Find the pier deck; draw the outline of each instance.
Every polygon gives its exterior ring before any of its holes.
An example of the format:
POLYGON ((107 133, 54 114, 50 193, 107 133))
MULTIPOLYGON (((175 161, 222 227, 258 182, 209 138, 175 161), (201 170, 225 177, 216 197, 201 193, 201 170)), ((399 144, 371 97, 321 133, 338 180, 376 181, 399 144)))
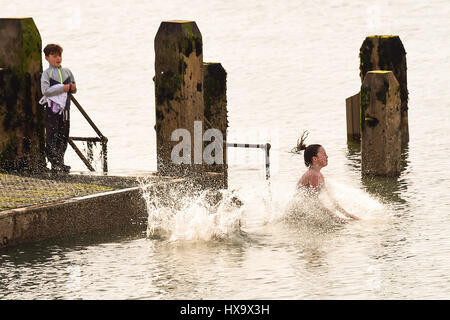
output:
MULTIPOLYGON (((67 199, 99 193, 116 190, 121 187, 116 184, 109 184, 106 179, 97 179, 77 177, 70 175, 61 178, 46 176, 34 177, 0 173, 0 211, 24 207, 67 199)), ((130 180, 130 186, 133 184, 130 180)))
POLYGON ((156 186, 180 186, 184 188, 193 184, 199 185, 203 188, 216 188, 223 180, 222 176, 212 173, 192 178, 175 178, 158 176, 152 172, 147 175, 129 177, 71 174, 57 177, 49 175, 33 176, 25 176, 0 173, 0 249, 13 245, 97 230, 101 230, 139 223, 145 223, 147 218, 147 209, 140 185, 140 181, 150 182, 156 186))

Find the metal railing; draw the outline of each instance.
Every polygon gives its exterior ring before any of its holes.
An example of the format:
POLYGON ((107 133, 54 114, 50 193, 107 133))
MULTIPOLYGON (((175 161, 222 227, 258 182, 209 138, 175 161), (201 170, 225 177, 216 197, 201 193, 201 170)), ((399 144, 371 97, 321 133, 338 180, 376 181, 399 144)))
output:
POLYGON ((226 145, 227 149, 229 147, 250 148, 259 148, 265 150, 265 162, 266 180, 270 178, 270 150, 271 146, 270 143, 262 144, 249 144, 229 143, 227 141, 226 145))
MULTIPOLYGON (((229 143, 225 141, 224 140, 226 148, 230 147, 249 148, 259 148, 265 150, 265 162, 266 179, 267 181, 270 177, 270 150, 271 146, 270 143, 262 144, 251 144, 233 143, 229 143)), ((205 117, 204 116, 204 120, 206 124, 209 128, 214 128, 210 121, 205 117)))
POLYGON ((105 175, 108 171, 107 158, 107 145, 108 139, 102 134, 98 128, 85 111, 77 100, 71 94, 71 100, 75 105, 99 137, 69 137, 68 142, 86 166, 93 173, 95 170, 92 165, 93 161, 93 144, 100 142, 102 147, 101 156, 102 156, 103 172, 105 175), (76 145, 73 141, 82 141, 87 143, 87 154, 86 157, 76 145))

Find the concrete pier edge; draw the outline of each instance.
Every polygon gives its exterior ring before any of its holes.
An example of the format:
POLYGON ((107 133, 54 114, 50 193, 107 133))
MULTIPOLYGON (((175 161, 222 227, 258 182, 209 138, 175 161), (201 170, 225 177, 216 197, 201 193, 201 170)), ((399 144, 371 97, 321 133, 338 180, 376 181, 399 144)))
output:
MULTIPOLYGON (((92 231, 109 229, 132 224, 146 222, 147 216, 146 204, 141 186, 133 186, 127 188, 51 202, 24 207, 0 211, 0 249, 20 244, 83 233, 92 231)), ((167 187, 187 185, 208 189, 220 185, 224 178, 218 174, 211 173, 195 178, 175 178, 159 177, 158 181, 153 182, 155 187, 167 187)))

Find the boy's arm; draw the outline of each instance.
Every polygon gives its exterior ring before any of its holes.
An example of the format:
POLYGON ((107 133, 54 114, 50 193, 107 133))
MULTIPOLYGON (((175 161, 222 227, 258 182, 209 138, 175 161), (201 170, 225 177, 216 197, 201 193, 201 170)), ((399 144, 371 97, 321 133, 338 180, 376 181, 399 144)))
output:
POLYGON ((70 69, 66 69, 68 70, 71 81, 71 93, 73 94, 77 92, 77 89, 75 79, 70 69))
POLYGON ((62 86, 50 86, 50 78, 48 73, 44 72, 41 77, 41 88, 42 94, 48 97, 58 95, 64 92, 64 87, 62 86))

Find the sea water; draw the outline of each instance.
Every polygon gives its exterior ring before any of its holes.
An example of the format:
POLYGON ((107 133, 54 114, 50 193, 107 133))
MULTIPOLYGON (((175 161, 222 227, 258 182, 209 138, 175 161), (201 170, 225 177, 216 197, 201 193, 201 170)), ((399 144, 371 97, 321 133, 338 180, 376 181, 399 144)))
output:
MULTIPOLYGON (((135 228, 88 234, 13 247, 0 252, 0 298, 7 299, 223 299, 447 298, 450 293, 450 198, 448 120, 450 116, 448 77, 450 51, 448 18, 450 11, 447 1, 328 1, 322 2, 274 1, 189 1, 110 1, 107 6, 103 3, 60 1, 55 18, 48 9, 55 5, 48 1, 21 2, 0 0, 2 17, 33 16, 44 44, 54 42, 63 45, 63 65, 71 68, 77 82, 77 98, 108 140, 108 163, 111 175, 141 175, 156 169, 156 151, 154 95, 154 37, 162 20, 194 19, 202 33, 204 62, 221 62, 227 73, 227 93, 229 129, 227 141, 239 143, 271 143, 270 181, 265 180, 264 155, 261 150, 229 149, 229 190, 222 190, 218 200, 208 193, 188 194, 175 190, 172 205, 167 200, 147 198, 148 218, 135 228), (373 34, 395 34, 400 36, 407 52, 410 143, 404 153, 404 165, 399 178, 363 178, 360 171, 360 149, 346 142, 345 99, 360 90, 359 49, 366 36, 373 34), (322 218, 312 202, 296 195, 296 183, 306 169, 302 157, 289 154, 303 130, 309 130, 308 143, 322 143, 329 156, 329 165, 322 169, 330 196, 349 212, 362 218, 339 226, 315 224, 314 219, 322 218), (234 196, 243 203, 237 206, 234 196)), ((71 136, 91 136, 95 134, 73 107, 71 118, 71 136)), ((76 173, 88 171, 70 148, 66 154, 66 161, 76 173)))

